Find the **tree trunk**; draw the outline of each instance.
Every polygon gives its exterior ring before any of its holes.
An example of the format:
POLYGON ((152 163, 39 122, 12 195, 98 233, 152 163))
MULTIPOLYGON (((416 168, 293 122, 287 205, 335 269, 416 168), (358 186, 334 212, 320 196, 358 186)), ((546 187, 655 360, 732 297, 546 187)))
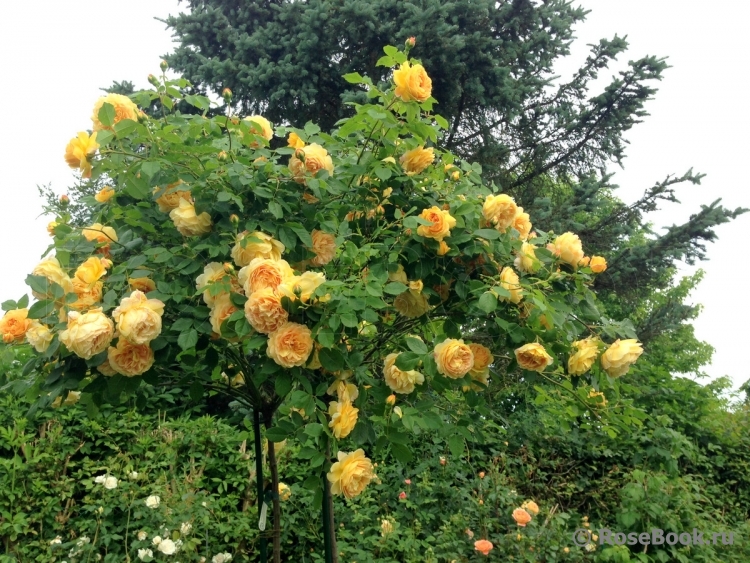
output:
MULTIPOLYGON (((333 500, 330 487, 330 484, 324 471, 322 475, 323 483, 323 494, 322 507, 324 535, 325 563, 339 563, 336 537, 335 520, 333 506, 333 500)), ((330 444, 328 444, 326 454, 330 459, 330 444)))

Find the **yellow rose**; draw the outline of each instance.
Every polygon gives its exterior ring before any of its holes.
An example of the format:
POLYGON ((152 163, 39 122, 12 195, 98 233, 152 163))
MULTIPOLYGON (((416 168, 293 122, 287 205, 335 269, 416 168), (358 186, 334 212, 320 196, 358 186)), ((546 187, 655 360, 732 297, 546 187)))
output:
POLYGON ((519 303, 523 297, 523 290, 520 284, 520 281, 518 276, 513 269, 509 267, 505 267, 501 272, 500 277, 500 286, 510 292, 510 297, 501 297, 498 299, 505 301, 509 301, 515 304, 519 303))
POLYGON ((332 177, 334 170, 332 160, 326 149, 316 143, 313 143, 297 150, 296 154, 291 157, 289 163, 290 170, 296 182, 302 184, 306 183, 306 173, 313 175, 317 174, 321 170, 326 170, 332 177), (303 156, 304 162, 298 157, 303 156))
POLYGON ((598 339, 592 337, 576 341, 571 345, 577 349, 575 353, 571 355, 568 361, 568 373, 571 375, 581 375, 590 370, 598 355, 598 339))
POLYGON ((244 306, 245 315, 248 321, 257 332, 268 334, 276 330, 288 321, 288 312, 282 307, 280 297, 273 289, 267 287, 253 291, 244 306))
POLYGON ((47 227, 47 231, 49 235, 54 237, 55 235, 55 228, 60 224, 56 221, 52 221, 48 223, 47 227))
POLYGON ((388 272, 388 280, 395 282, 400 282, 404 284, 408 284, 408 279, 403 266, 399 263, 398 268, 395 272, 388 272))
POLYGON ((505 194, 493 195, 492 194, 487 196, 484 202, 482 212, 485 220, 496 227, 499 231, 504 232, 514 224, 518 208, 513 198, 505 194))
POLYGON ((137 345, 148 343, 160 335, 162 328, 162 316, 164 312, 164 303, 157 299, 148 299, 142 291, 134 290, 130 296, 122 299, 120 305, 113 311, 112 316, 116 324, 120 336, 137 345))
POLYGON ((270 289, 275 291, 283 282, 294 277, 294 272, 285 260, 277 260, 265 258, 254 258, 249 264, 241 269, 239 273, 239 281, 247 295, 263 289, 270 289))
POLYGON ((434 356, 437 366, 438 371, 447 377, 454 379, 459 379, 465 376, 473 368, 474 362, 474 356, 471 348, 459 339, 447 339, 434 347, 434 356))
POLYGON ((106 186, 100 190, 94 197, 97 202, 101 203, 105 203, 115 195, 115 191, 111 186, 106 186))
POLYGON ((290 498, 292 493, 290 487, 284 483, 280 482, 278 485, 278 491, 279 497, 282 502, 286 501, 290 498))
POLYGON ((407 290, 396 297, 393 304, 395 309, 404 316, 411 318, 415 318, 421 316, 427 312, 430 308, 427 298, 420 292, 412 290, 407 290))
POLYGON ((83 283, 79 278, 74 278, 72 283, 73 289, 78 298, 75 302, 69 304, 69 307, 78 311, 82 311, 88 309, 97 303, 102 300, 103 286, 103 282, 99 281, 92 284, 83 283))
POLYGON ((196 288, 198 291, 203 290, 203 299, 206 304, 210 306, 213 305, 215 298, 211 293, 209 287, 214 283, 222 281, 227 275, 225 270, 223 264, 216 262, 211 262, 204 267, 204 272, 196 278, 196 288))
POLYGON ((619 377, 627 373, 630 367, 638 358, 643 352, 642 345, 635 339, 627 339, 622 341, 618 339, 602 354, 601 359, 602 366, 609 376, 614 378, 619 377))
POLYGON ((331 485, 331 493, 337 495, 342 494, 349 499, 356 497, 361 493, 375 476, 373 470, 373 466, 370 460, 366 458, 362 449, 349 453, 339 451, 337 457, 338 461, 332 465, 327 477, 331 485))
POLYGON ((328 263, 334 258, 336 250, 336 244, 334 235, 317 230, 313 230, 311 235, 312 237, 313 245, 312 250, 316 256, 310 260, 310 264, 317 266, 323 266, 328 263))
MULTIPOLYGON (((32 272, 33 275, 46 277, 49 282, 57 284, 61 286, 66 294, 74 292, 72 281, 62 269, 60 263, 54 256, 46 258, 35 267, 32 272)), ((39 300, 45 299, 52 296, 51 289, 48 296, 32 290, 32 294, 39 300)))
POLYGON ((117 373, 110 364, 108 359, 105 359, 103 363, 97 366, 97 371, 108 377, 116 375, 117 373))
POLYGON ((560 260, 576 268, 584 255, 581 242, 578 236, 571 232, 566 232, 557 237, 553 243, 550 249, 560 260))
POLYGON ((328 425, 337 439, 342 439, 349 435, 356 425, 358 418, 358 409, 354 407, 349 401, 341 402, 333 401, 329 403, 329 413, 331 420, 328 425))
MULTIPOLYGON (((42 324, 35 320, 31 320, 26 334, 26 338, 30 345, 34 347, 37 352, 42 353, 46 351, 52 341, 54 336, 47 326, 42 324)), ((0 320, 0 327, 2 324, 2 320, 0 320)), ((0 332, 2 332, 1 327, 0 332)))
POLYGON ((81 284, 88 285, 93 285, 102 277, 106 274, 105 262, 97 257, 90 257, 82 264, 76 270, 74 277, 73 282, 79 281, 81 284))
POLYGON ((62 406, 71 406, 76 404, 80 399, 81 393, 77 391, 69 391, 66 396, 64 402, 61 395, 57 397, 50 405, 53 408, 59 408, 62 406))
POLYGON ((432 223, 431 225, 420 225, 417 230, 417 234, 426 238, 431 238, 440 241, 444 238, 450 236, 450 229, 456 226, 456 219, 451 216, 449 212, 436 206, 424 210, 420 213, 419 217, 432 223))
POLYGON ((489 367, 494 360, 490 350, 486 347, 477 343, 470 343, 468 346, 472 352, 474 361, 472 369, 469 372, 472 378, 483 376, 489 372, 489 367))
POLYGON ((539 508, 537 504, 533 501, 527 501, 522 504, 522 508, 534 516, 536 516, 539 512, 539 508))
POLYGON ((258 258, 277 260, 281 260, 281 255, 285 250, 285 246, 281 242, 262 232, 255 231, 250 233, 245 231, 238 235, 236 242, 231 252, 232 258, 237 266, 241 267, 248 266, 253 259, 258 258))
POLYGON ((69 141, 66 147, 64 158, 70 168, 77 168, 81 170, 83 178, 90 178, 92 166, 89 157, 94 155, 99 146, 96 140, 96 132, 90 136, 85 132, 79 132, 77 136, 69 141))
POLYGON ((524 212, 522 207, 518 207, 511 226, 514 229, 519 232, 519 239, 526 241, 531 231, 532 227, 529 214, 524 212))
POLYGON ((395 393, 406 394, 411 393, 415 390, 415 385, 421 385, 424 381, 424 375, 414 370, 404 371, 398 368, 395 363, 399 354, 392 353, 387 355, 384 361, 383 375, 386 383, 395 393))
POLYGON ((439 256, 443 256, 449 252, 450 248, 444 240, 440 240, 439 243, 439 247, 437 251, 437 255, 439 256))
POLYGON ((210 215, 206 212, 197 215, 194 205, 185 199, 180 198, 178 207, 171 210, 169 215, 178 231, 184 236, 196 236, 211 232, 212 223, 210 215))
POLYGON ((287 322, 269 335, 268 341, 267 354, 272 359, 279 365, 286 368, 296 367, 305 365, 313 349, 313 343, 310 329, 303 325, 291 322, 287 322))
POLYGON ((0 321, 0 332, 4 343, 9 344, 15 342, 21 342, 32 325, 32 320, 27 318, 29 311, 25 308, 7 311, 0 321))
POLYGON ((398 69, 394 71, 393 79, 396 86, 394 93, 398 97, 407 102, 413 101, 422 102, 426 101, 431 95, 432 83, 423 66, 419 64, 412 65, 407 61, 400 65, 398 69))
POLYGON ((82 230, 82 234, 86 240, 103 244, 108 245, 112 242, 117 242, 118 240, 117 234, 113 228, 108 226, 104 226, 99 223, 95 223, 89 227, 82 230))
POLYGON ((304 147, 305 143, 295 132, 291 132, 288 137, 288 146, 296 149, 300 149, 304 147))
POLYGON ((110 366, 115 372, 127 377, 132 377, 140 375, 148 371, 152 366, 154 362, 154 355, 153 351, 148 344, 136 345, 123 338, 119 339, 116 347, 109 347, 107 358, 110 366))
POLYGON ((74 311, 68 313, 67 328, 60 333, 59 340, 71 351, 83 359, 88 359, 106 350, 114 336, 114 323, 103 313, 101 308, 95 308, 83 314, 74 311))
POLYGON ((113 125, 121 121, 126 119, 138 121, 139 112, 137 106, 127 96, 111 93, 99 98, 95 104, 92 116, 93 127, 94 131, 105 129, 112 130, 112 126, 105 126, 100 122, 98 114, 105 102, 113 106, 115 113, 113 125))
POLYGON ((154 195, 162 191, 162 195, 155 200, 161 212, 168 213, 179 207, 180 203, 183 199, 192 204, 192 196, 190 190, 176 190, 177 187, 184 183, 181 179, 168 185, 162 190, 156 186, 153 191, 154 195))
POLYGON ((287 297, 293 301, 299 296, 301 302, 308 302, 317 288, 326 281, 324 274, 317 272, 308 271, 298 276, 294 276, 285 280, 283 283, 279 285, 277 290, 279 294, 287 297))
POLYGON ((516 359, 520 367, 527 370, 541 372, 555 360, 548 354, 543 346, 537 343, 529 343, 515 350, 516 359))
POLYGON ((604 272, 607 268, 607 263, 605 258, 601 256, 595 256, 597 255, 591 257, 590 263, 589 265, 592 271, 597 274, 604 272))
POLYGON ((217 296, 216 296, 212 305, 209 319, 213 330, 216 334, 221 335, 221 326, 226 319, 239 309, 232 303, 229 293, 223 293, 217 296))
MULTIPOLYGON (((272 124, 265 118, 259 115, 253 115, 244 118, 244 121, 249 122, 250 133, 262 137, 268 141, 272 139, 274 134, 272 124)), ((254 141, 249 145, 253 148, 257 148, 258 143, 254 141)))
POLYGON ((128 278, 128 284, 131 290, 138 290, 147 293, 156 290, 156 286, 155 282, 151 279, 147 277, 143 277, 139 278, 128 278))
POLYGON ((515 267, 522 272, 531 273, 535 273, 540 268, 541 264, 536 257, 535 251, 537 247, 531 243, 523 242, 520 249, 517 253, 514 263, 515 267))
POLYGON ((418 147, 407 152, 401 156, 399 160, 403 169, 407 175, 414 175, 423 172, 427 167, 431 165, 435 157, 433 148, 424 149, 423 147, 418 147))
POLYGON ((328 395, 337 395, 337 397, 339 402, 353 402, 359 395, 358 389, 355 384, 347 383, 342 380, 336 380, 327 390, 328 395))
POLYGON ((607 402, 606 398, 603 392, 598 392, 592 388, 588 394, 588 398, 596 400, 593 402, 597 403, 597 406, 606 406, 607 402))
POLYGON ((585 256, 579 261, 578 266, 581 267, 588 267, 591 260, 591 257, 585 256))

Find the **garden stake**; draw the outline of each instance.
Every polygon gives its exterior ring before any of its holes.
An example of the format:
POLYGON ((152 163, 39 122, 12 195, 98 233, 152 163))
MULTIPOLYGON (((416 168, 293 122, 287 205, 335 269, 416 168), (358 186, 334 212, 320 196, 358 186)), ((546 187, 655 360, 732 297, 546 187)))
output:
MULTIPOLYGON (((256 407, 253 411, 254 418, 253 423, 255 443, 256 467, 257 500, 258 504, 258 520, 259 526, 264 500, 263 458, 260 424, 260 412, 256 407)), ((267 563, 267 539, 264 531, 260 531, 260 540, 259 544, 260 554, 260 563, 267 563)))

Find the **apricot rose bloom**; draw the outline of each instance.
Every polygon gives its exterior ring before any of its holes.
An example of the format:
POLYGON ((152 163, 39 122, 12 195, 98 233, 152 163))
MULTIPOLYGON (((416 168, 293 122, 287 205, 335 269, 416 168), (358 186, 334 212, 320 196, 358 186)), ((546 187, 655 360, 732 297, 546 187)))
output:
POLYGON ((372 463, 364 454, 362 448, 350 453, 339 451, 337 457, 338 461, 332 465, 327 477, 331 485, 331 493, 337 495, 342 494, 348 499, 358 496, 367 486, 375 476, 372 463))
POLYGON ((90 178, 92 166, 89 157, 94 155, 99 146, 96 140, 96 135, 95 131, 90 137, 87 132, 79 132, 77 136, 69 141, 66 147, 64 158, 70 168, 77 168, 81 170, 83 178, 90 178))
POLYGON ((607 263, 605 258, 601 256, 595 256, 597 255, 591 257, 590 261, 589 266, 593 272, 597 274, 602 273, 607 269, 607 263))
POLYGON ((0 321, 0 333, 4 343, 9 344, 15 342, 21 342, 32 325, 32 320, 28 318, 28 310, 25 308, 7 311, 0 321))
POLYGON ((103 287, 103 282, 99 281, 92 284, 83 283, 79 278, 74 278, 72 282, 73 290, 77 296, 77 300, 69 304, 69 307, 78 311, 83 311, 90 308, 102 299, 103 287))
POLYGON ((354 407, 350 401, 339 402, 333 401, 329 403, 329 414, 331 418, 329 425, 334 435, 338 439, 342 439, 349 435, 356 425, 358 417, 358 409, 354 407))
POLYGON ((490 551, 492 550, 494 546, 490 541, 482 539, 483 540, 478 540, 474 542, 475 550, 481 553, 486 556, 488 556, 490 551))
POLYGON ((284 260, 279 260, 267 258, 253 258, 248 265, 242 268, 238 274, 239 280, 247 296, 263 289, 270 289, 275 291, 282 283, 294 277, 294 272, 290 265, 284 260))
POLYGON ((115 195, 115 191, 111 186, 106 186, 100 190, 94 197, 97 202, 101 203, 105 203, 115 195))
POLYGON ((232 249, 231 254, 233 260, 238 267, 248 266, 253 259, 258 258, 277 260, 281 260, 281 255, 285 250, 284 244, 265 233, 256 231, 252 232, 244 231, 238 235, 236 242, 232 249))
POLYGON ((426 238, 430 238, 441 242, 446 237, 450 237, 450 229, 456 227, 456 219, 451 216, 449 212, 436 206, 422 211, 419 216, 427 221, 431 222, 431 225, 420 225, 417 230, 417 234, 426 238))
MULTIPOLYGON (((260 136, 269 141, 273 138, 273 127, 269 120, 259 115, 253 115, 244 118, 244 121, 249 122, 250 131, 252 134, 260 136)), ((254 147, 254 143, 250 145, 254 147)))
POLYGON ((209 289, 212 284, 220 281, 227 275, 222 264, 218 262, 209 262, 204 268, 203 273, 196 278, 196 290, 203 290, 203 300, 207 305, 212 306, 216 297, 210 293, 210 289, 209 289))
POLYGON ((515 350, 516 359, 520 367, 527 370, 541 372, 548 366, 552 364, 554 360, 546 351, 542 345, 538 343, 529 343, 515 350))
POLYGON ((519 270, 526 273, 535 273, 540 268, 541 264, 536 257, 535 251, 537 247, 531 243, 523 242, 520 249, 517 253, 514 263, 515 267, 519 270))
POLYGON ((468 345, 471 350, 473 355, 474 361, 472 368, 469 372, 472 378, 476 379, 487 375, 489 371, 489 367, 494 360, 491 351, 486 347, 477 343, 471 343, 468 345))
MULTIPOLYGON (((50 256, 41 261, 32 271, 32 275, 41 276, 45 277, 50 283, 55 283, 61 286, 66 294, 74 292, 72 281, 69 277, 63 270, 58 260, 54 256, 50 256)), ((40 293, 32 290, 32 294, 38 299, 45 299, 52 296, 52 292, 50 287, 50 293, 46 295, 40 293)))
POLYGON ((129 287, 133 290, 137 290, 141 291, 145 293, 156 290, 156 286, 155 282, 151 279, 147 277, 141 277, 139 278, 128 278, 128 283, 129 287))
POLYGON ((573 342, 573 347, 577 349, 575 353, 571 355, 568 361, 568 373, 571 375, 581 375, 590 370, 598 355, 598 339, 592 337, 573 342))
POLYGON ((279 285, 277 290, 279 294, 287 297, 293 301, 298 298, 303 302, 309 301, 317 288, 325 282, 325 277, 323 273, 307 271, 299 276, 295 276, 286 279, 283 283, 279 285))
POLYGON ((437 366, 438 371, 447 377, 454 379, 459 379, 465 376, 473 368, 474 362, 474 356, 470 347, 464 343, 463 339, 447 339, 434 347, 434 356, 437 366))
POLYGON ((86 360, 106 350, 114 336, 114 323, 103 312, 101 308, 94 308, 83 314, 74 311, 68 313, 67 328, 60 333, 59 339, 67 348, 78 356, 86 360))
POLYGON ((280 482, 278 485, 278 491, 279 497, 282 502, 289 500, 292 494, 291 488, 284 483, 280 482))
POLYGON ((127 96, 111 93, 99 98, 95 104, 92 115, 93 128, 95 132, 102 129, 107 129, 111 130, 112 126, 104 126, 99 119, 99 112, 105 103, 112 105, 115 112, 114 125, 123 120, 127 119, 138 121, 139 112, 137 106, 127 96))
POLYGON ((643 352, 642 345, 635 339, 630 339, 622 340, 618 339, 602 354, 601 359, 602 366, 609 376, 614 378, 619 377, 627 373, 630 367, 640 356, 643 352))
POLYGON ((510 297, 501 297, 498 299, 505 301, 509 301, 515 304, 519 303, 523 297, 523 292, 518 275, 510 267, 506 267, 501 271, 500 278, 500 286, 510 292, 510 297))
POLYGON ((383 372, 385 381, 389 388, 396 393, 405 394, 413 392, 416 385, 421 385, 424 381, 424 375, 414 370, 403 371, 395 365, 396 360, 399 354, 395 353, 390 353, 385 357, 383 372))
POLYGON ((516 508, 512 514, 513 519, 515 520, 518 526, 524 527, 532 520, 532 516, 528 512, 522 508, 516 508))
POLYGON ((335 257, 336 247, 335 237, 332 235, 319 230, 313 230, 311 235, 313 244, 312 250, 316 256, 310 260, 310 264, 317 266, 323 266, 328 263, 335 257))
POLYGON ((326 170, 329 175, 333 175, 334 167, 331 158, 326 149, 316 143, 312 143, 301 148, 290 158, 289 165, 290 170, 296 182, 302 184, 306 183, 306 173, 314 175, 321 170, 326 170), (304 157, 301 160, 300 156, 304 157))
MULTIPOLYGON (((179 181, 169 184, 164 189, 162 195, 155 200, 161 212, 168 213, 179 206, 181 200, 185 200, 190 203, 192 203, 192 196, 190 190, 176 190, 175 188, 184 183, 181 179, 179 181)), ((159 193, 159 188, 157 187, 153 189, 154 194, 159 193)))
MULTIPOLYGON (((30 345, 32 345, 38 353, 42 353, 46 351, 53 339, 54 335, 47 326, 42 324, 35 320, 31 320, 30 325, 26 333, 26 338, 30 345)), ((2 322, 0 319, 0 325, 2 322)))
POLYGON ((291 132, 288 137, 288 146, 296 149, 300 149, 305 146, 305 142, 301 139, 297 133, 291 132))
POLYGON ((279 365, 286 368, 304 366, 308 359, 313 349, 313 342, 310 329, 304 325, 292 322, 287 322, 270 334, 268 340, 267 351, 267 355, 279 365))
POLYGON ((256 331, 264 334, 268 334, 275 331, 288 321, 288 312, 282 307, 280 296, 271 288, 267 287, 253 291, 244 306, 245 316, 250 324, 256 331))
POLYGON ((92 226, 82 229, 82 234, 88 241, 100 243, 107 245, 112 242, 117 242, 118 240, 117 234, 113 228, 108 226, 104 226, 100 223, 94 223, 92 226))
POLYGON ((90 257, 77 268, 73 280, 74 286, 76 281, 86 285, 93 285, 102 277, 106 274, 106 269, 105 265, 110 265, 97 257, 90 257))
POLYGON ((394 93, 405 102, 416 101, 421 103, 425 101, 431 96, 432 82, 421 63, 412 65, 407 61, 400 65, 398 69, 394 71, 393 79, 396 86, 394 93))
POLYGON ((435 157, 433 148, 428 148, 418 147, 405 153, 400 157, 399 161, 406 174, 410 176, 421 173, 428 167, 431 165, 435 157))
POLYGON ((525 241, 528 237, 531 231, 532 227, 529 214, 523 211, 523 207, 518 207, 516 214, 511 225, 512 228, 519 232, 519 239, 525 241))
POLYGON ((500 232, 504 232, 513 225, 517 212, 518 208, 514 200, 506 194, 501 194, 495 195, 491 194, 485 198, 482 211, 484 219, 489 223, 495 226, 500 232))
POLYGON ((113 311, 112 315, 121 337, 136 345, 145 344, 158 337, 162 329, 162 316, 164 312, 164 303, 157 299, 148 299, 142 291, 134 290, 130 296, 122 299, 120 305, 113 311))
POLYGON ((549 246, 550 251, 562 261, 576 268, 584 255, 580 238, 572 232, 567 232, 558 236, 553 243, 549 246))
POLYGON ((180 198, 178 206, 170 211, 169 215, 178 231, 184 236, 196 236, 205 234, 211 231, 212 224, 211 217, 207 212, 203 212, 199 215, 197 215, 194 205, 185 199, 180 198))
POLYGON ((539 508, 536 502, 532 501, 527 501, 523 503, 522 508, 534 516, 536 516, 539 512, 539 508))
POLYGON ((221 335, 221 326, 226 319, 239 309, 232 303, 229 293, 223 293, 215 297, 209 317, 212 328, 215 333, 221 335))
POLYGON ((154 362, 154 355, 153 351, 148 344, 144 344, 136 345, 123 338, 120 338, 116 347, 108 347, 107 359, 110 366, 115 372, 127 377, 132 377, 141 375, 149 370, 154 362))

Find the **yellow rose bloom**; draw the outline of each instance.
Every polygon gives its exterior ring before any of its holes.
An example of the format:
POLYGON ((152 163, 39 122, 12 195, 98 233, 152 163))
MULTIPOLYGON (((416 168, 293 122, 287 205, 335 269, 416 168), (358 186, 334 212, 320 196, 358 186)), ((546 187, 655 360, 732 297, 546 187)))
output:
POLYGON ((184 236, 196 236, 205 234, 211 231, 212 223, 210 215, 206 212, 197 215, 194 205, 185 199, 180 198, 178 207, 171 210, 169 215, 178 231, 184 236))
POLYGON ((116 375, 117 373, 111 366, 108 359, 105 359, 105 361, 97 367, 97 371, 108 377, 116 375))
POLYGON ((328 426, 331 428, 334 435, 337 439, 342 439, 349 435, 356 425, 358 418, 358 409, 354 407, 349 401, 343 402, 333 401, 329 403, 329 414, 331 418, 328 426))
POLYGON ((607 402, 606 398, 603 392, 598 392, 592 388, 588 394, 588 398, 594 399, 598 406, 606 406, 607 402))
POLYGON ((418 147, 411 150, 402 155, 399 160, 403 169, 407 175, 414 175, 422 172, 431 165, 435 157, 433 148, 428 148, 418 147))
MULTIPOLYGON (((46 351, 53 339, 54 335, 47 326, 42 324, 35 320, 31 320, 25 336, 30 345, 34 347, 37 352, 42 353, 46 351)), ((0 320, 0 326, 2 325, 2 320, 0 320)), ((0 327, 0 332, 3 330, 0 327)))
POLYGON ((275 291, 282 283, 294 277, 294 272, 289 264, 284 260, 278 260, 266 258, 253 258, 249 264, 241 269, 238 276, 239 282, 244 289, 246 295, 250 295, 254 292, 264 289, 270 289, 275 291))
POLYGON ((381 537, 385 537, 392 533, 394 529, 394 527, 391 521, 387 519, 382 519, 381 522, 381 537))
POLYGON ((92 284, 86 283, 75 277, 72 283, 74 291, 78 298, 75 302, 69 304, 69 307, 78 311, 82 311, 90 308, 94 305, 101 301, 103 290, 103 282, 99 281, 92 284))
POLYGON ((107 359, 110 366, 115 372, 127 377, 132 377, 141 375, 149 370, 152 366, 154 362, 154 355, 153 351, 148 344, 136 345, 123 338, 119 339, 116 347, 109 347, 108 352, 107 359))
POLYGON ((465 376, 473 368, 474 362, 474 356, 470 347, 464 343, 463 339, 447 339, 434 347, 434 356, 439 373, 453 379, 459 379, 465 376))
POLYGON ((597 255, 591 257, 590 263, 589 265, 592 271, 597 274, 602 273, 607 269, 607 263, 605 258, 601 256, 595 256, 597 255))
POLYGON ((216 334, 221 335, 221 326, 226 319, 239 309, 232 303, 229 293, 223 293, 217 296, 216 296, 212 305, 209 319, 213 330, 216 334))
POLYGON ((207 305, 212 306, 215 300, 215 296, 211 295, 210 286, 214 283, 222 281, 228 275, 225 270, 223 264, 216 262, 211 262, 204 267, 204 272, 196 278, 196 289, 199 291, 203 290, 203 300, 207 305))
POLYGON ((514 266, 519 270, 526 273, 534 273, 539 270, 541 264, 536 257, 535 251, 537 247, 531 243, 523 242, 520 249, 517 253, 516 257, 514 261, 514 266))
POLYGON ((245 316, 250 324, 256 331, 264 334, 268 334, 275 331, 288 321, 288 312, 282 307, 280 296, 271 288, 267 287, 253 291, 244 306, 245 316))
POLYGON ((103 312, 101 308, 95 308, 83 314, 74 311, 68 313, 67 328, 60 333, 59 339, 67 348, 78 356, 86 360, 106 350, 114 336, 114 324, 103 312))
POLYGON ((156 290, 156 286, 155 282, 151 279, 147 277, 143 277, 139 278, 128 278, 128 284, 131 290, 138 290, 147 293, 156 290))
POLYGON ((312 266, 323 266, 328 263, 334 258, 336 250, 336 244, 334 235, 317 230, 313 230, 311 235, 313 243, 312 251, 317 255, 309 261, 312 266))
POLYGON ((407 290, 396 297, 393 304, 395 309, 402 315, 411 318, 415 318, 421 316, 427 312, 430 308, 427 298, 420 292, 412 290, 407 290))
POLYGON ((130 296, 122 299, 120 305, 113 311, 112 316, 116 324, 120 336, 137 345, 148 343, 160 335, 162 328, 162 316, 164 312, 164 303, 157 299, 148 299, 142 291, 134 290, 130 296))
POLYGON ((115 191, 111 186, 106 186, 100 190, 94 197, 97 202, 101 203, 105 203, 115 195, 115 191))
POLYGON ((505 194, 501 194, 495 195, 491 194, 485 198, 482 211, 485 220, 501 232, 505 232, 509 227, 513 226, 516 216, 518 208, 513 198, 505 194))
POLYGON ((279 294, 287 297, 293 301, 298 298, 303 302, 309 301, 316 289, 326 281, 324 274, 317 272, 308 271, 299 276, 295 276, 286 279, 283 283, 278 286, 277 290, 279 294))
POLYGON ((591 257, 585 256, 579 261, 578 266, 581 267, 588 267, 591 260, 591 257))
POLYGON ((400 65, 398 69, 394 71, 393 79, 396 86, 394 94, 405 102, 416 101, 421 103, 427 100, 431 95, 432 83, 423 66, 419 64, 412 65, 407 61, 400 65))
POLYGON ((89 157, 93 156, 99 146, 96 140, 96 132, 90 136, 85 132, 79 132, 77 136, 69 141, 66 147, 64 158, 70 168, 77 168, 81 170, 83 178, 90 178, 92 165, 89 157))
POLYGON ((642 345, 635 339, 618 340, 618 339, 601 355, 601 365, 610 377, 616 378, 625 374, 629 371, 629 367, 638 359, 643 352, 642 345))
POLYGON ((121 121, 126 119, 138 121, 139 112, 137 106, 127 96, 111 93, 104 96, 100 97, 95 104, 92 115, 93 129, 96 131, 103 129, 113 130, 111 126, 104 126, 99 120, 99 112, 105 103, 112 105, 115 111, 115 116, 113 125, 121 121))
POLYGON ((15 342, 22 342, 31 326, 33 321, 27 318, 29 311, 25 308, 7 311, 0 320, 0 333, 4 343, 9 344, 15 342))
POLYGON ((522 504, 522 508, 534 516, 536 516, 539 512, 539 508, 537 504, 533 501, 527 501, 522 504))
POLYGON ((290 170, 295 181, 302 184, 306 183, 306 174, 308 173, 314 176, 321 170, 326 170, 332 177, 334 170, 334 166, 331 158, 327 151, 317 143, 313 143, 297 150, 296 154, 291 157, 289 163, 290 170), (299 158, 303 155, 303 159, 299 158))
POLYGON ((86 240, 103 244, 108 245, 112 242, 117 242, 118 240, 117 234, 113 228, 108 226, 104 226, 100 223, 95 223, 89 227, 82 230, 82 234, 86 240))
POLYGON ((590 370, 598 355, 598 339, 592 337, 573 342, 573 347, 577 349, 575 353, 571 355, 568 361, 568 373, 571 375, 581 375, 590 370))
POLYGON ((184 199, 189 203, 193 203, 191 192, 189 189, 183 190, 176 190, 177 187, 184 183, 181 179, 168 185, 162 190, 156 186, 153 191, 154 194, 163 191, 162 195, 155 200, 161 212, 168 213, 179 207, 180 201, 184 199))
POLYGON ((550 249, 554 255, 560 258, 560 260, 576 268, 584 255, 581 242, 578 236, 571 232, 566 232, 557 237, 552 244, 550 249))
POLYGON ((389 281, 400 282, 404 284, 408 284, 408 279, 403 266, 399 263, 398 268, 395 272, 389 272, 388 277, 389 281))
POLYGON ((291 322, 287 322, 270 334, 268 339, 267 356, 274 360, 278 365, 287 368, 304 366, 308 359, 313 349, 313 342, 310 329, 303 325, 291 322))
POLYGON ((336 380, 327 390, 328 395, 336 395, 339 402, 353 402, 359 395, 358 389, 355 384, 347 383, 343 380, 336 380))
POLYGON ((522 508, 516 508, 512 514, 513 519, 515 520, 518 526, 524 527, 532 520, 532 516, 528 512, 522 508))
POLYGON ((397 353, 390 353, 385 357, 383 372, 385 381, 389 388, 396 393, 405 394, 412 393, 415 389, 415 385, 421 385, 424 381, 424 375, 414 370, 404 371, 398 368, 395 364, 399 354, 397 353))
POLYGON ((106 273, 105 263, 99 257, 90 257, 82 264, 76 270, 74 277, 73 282, 79 281, 81 284, 91 286, 101 279, 106 273))
POLYGON ((489 367, 494 360, 490 350, 486 347, 477 343, 470 343, 468 346, 472 352, 474 361, 472 368, 469 373, 472 378, 476 378, 484 376, 489 373, 489 367))
POLYGON ((439 256, 443 256, 449 252, 450 248, 444 240, 440 240, 439 243, 439 247, 437 251, 437 255, 439 256))
MULTIPOLYGON (((33 275, 45 277, 51 283, 55 283, 61 286, 66 294, 74 292, 72 281, 67 274, 63 271, 59 262, 54 256, 46 258, 35 267, 32 272, 33 275)), ((32 294, 39 300, 45 299, 52 296, 51 290, 48 296, 32 290, 32 294)))
POLYGON ((361 493, 375 476, 372 464, 370 460, 366 458, 362 449, 349 453, 339 451, 337 457, 338 461, 332 465, 327 477, 331 485, 331 493, 337 495, 342 494, 349 499, 356 497, 361 493))
POLYGON ((520 367, 527 370, 541 372, 554 361, 541 344, 535 343, 529 343, 515 350, 516 359, 520 367))
POLYGON ((531 231, 532 227, 529 214, 524 212, 522 207, 518 207, 511 226, 514 229, 519 232, 519 239, 525 241, 528 237, 531 231))
POLYGON ((55 235, 55 228, 60 224, 56 221, 52 221, 48 223, 47 227, 47 231, 49 235, 54 237, 55 235))
POLYGON ((288 501, 292 494, 290 487, 284 483, 280 482, 278 485, 278 489, 279 499, 283 502, 288 501))
POLYGON ((509 301, 515 304, 519 303, 523 297, 523 290, 520 284, 520 281, 518 276, 512 268, 508 267, 504 267, 500 275, 500 286, 510 292, 510 297, 501 297, 498 299, 505 301, 509 301))
POLYGON ((450 236, 450 229, 456 227, 456 219, 451 216, 449 212, 436 206, 422 211, 419 216, 423 219, 431 222, 431 225, 420 225, 417 230, 417 234, 426 238, 431 238, 440 241, 450 236))
POLYGON ((81 393, 77 391, 69 391, 66 396, 64 402, 61 395, 56 398, 50 405, 53 408, 59 408, 62 406, 71 406, 76 404, 80 399, 81 393))
POLYGON ((236 242, 231 252, 232 259, 238 267, 248 266, 253 259, 258 258, 277 260, 281 260, 281 255, 285 250, 285 246, 266 233, 256 231, 252 232, 244 231, 238 235, 236 242))
MULTIPOLYGON (((245 119, 243 120, 249 122, 250 132, 255 135, 262 137, 268 141, 270 141, 273 137, 273 127, 269 120, 259 115, 254 115, 243 118, 245 119)), ((250 143, 250 147, 257 148, 257 142, 250 143)))
POLYGON ((288 137, 288 146, 296 149, 300 149, 304 147, 305 143, 295 132, 291 132, 288 137))

